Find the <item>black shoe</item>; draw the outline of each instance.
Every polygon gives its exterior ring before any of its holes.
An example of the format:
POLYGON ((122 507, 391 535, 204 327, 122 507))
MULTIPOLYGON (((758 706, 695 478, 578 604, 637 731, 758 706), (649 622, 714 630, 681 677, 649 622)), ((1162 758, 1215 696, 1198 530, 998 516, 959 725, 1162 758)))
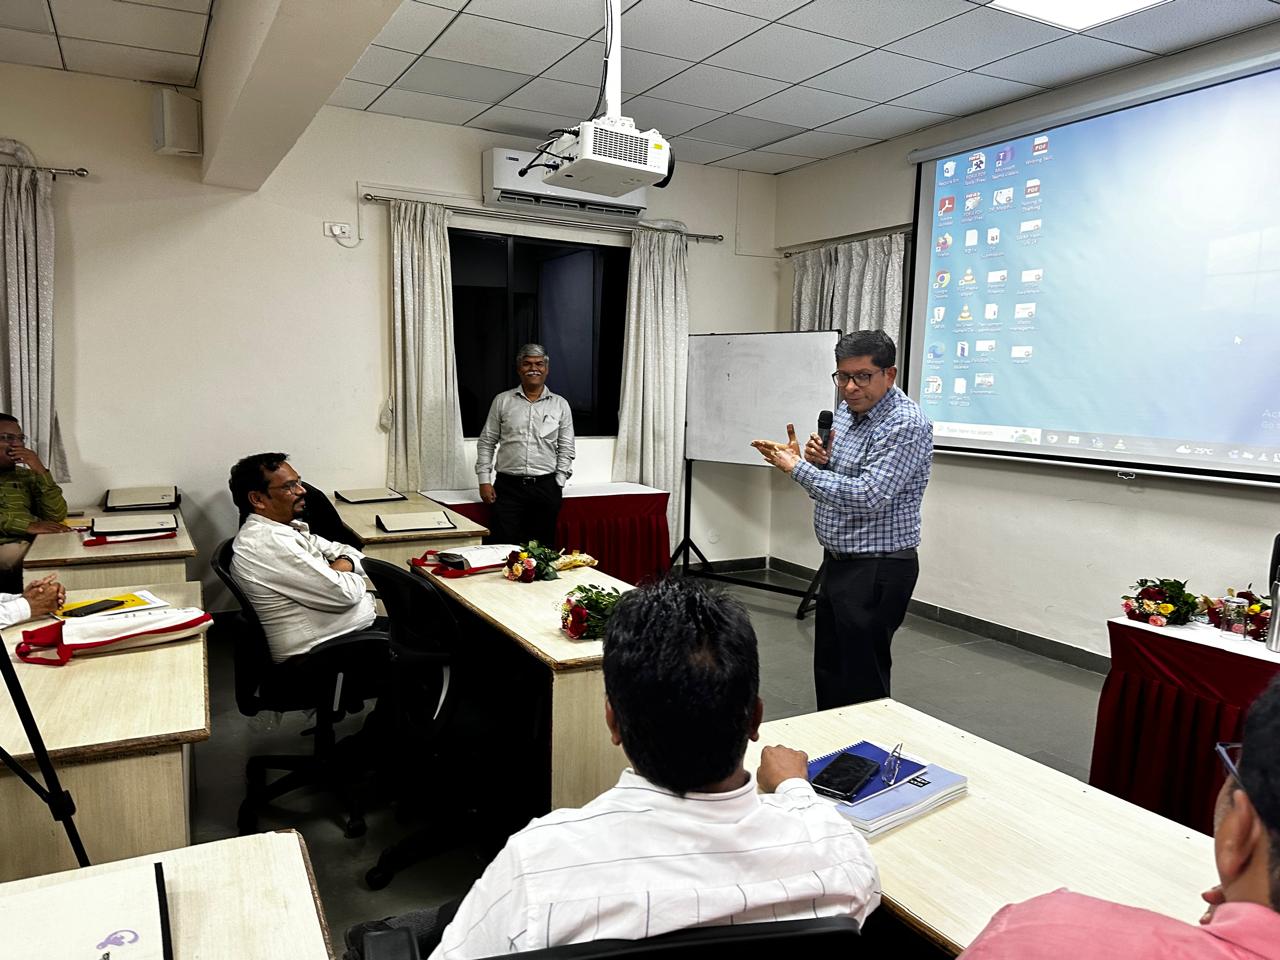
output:
POLYGON ((345 933, 344 939, 347 948, 342 960, 364 960, 364 939, 366 934, 390 930, 391 926, 388 921, 392 918, 366 921, 349 926, 345 933))

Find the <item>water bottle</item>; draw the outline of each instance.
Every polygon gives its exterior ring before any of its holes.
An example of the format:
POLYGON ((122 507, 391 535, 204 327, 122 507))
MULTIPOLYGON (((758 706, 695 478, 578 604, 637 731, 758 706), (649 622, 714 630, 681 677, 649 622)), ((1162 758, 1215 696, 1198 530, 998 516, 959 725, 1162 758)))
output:
POLYGON ((1271 614, 1266 639, 1266 649, 1271 652, 1280 654, 1280 605, 1280 577, 1271 585, 1271 614))

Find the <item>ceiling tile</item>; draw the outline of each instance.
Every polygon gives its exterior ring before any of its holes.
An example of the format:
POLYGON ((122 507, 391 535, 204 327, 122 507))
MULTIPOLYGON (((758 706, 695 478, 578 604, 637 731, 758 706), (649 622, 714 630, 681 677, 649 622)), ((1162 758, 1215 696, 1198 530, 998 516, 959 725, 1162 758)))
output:
POLYGON ((63 66, 55 35, 27 32, 0 27, 0 62, 59 68, 63 66))
POLYGON ((813 162, 811 158, 754 151, 744 153, 710 164, 715 166, 768 174, 774 174, 813 162))
POLYGON ((804 5, 809 0, 698 0, 698 2, 769 20, 774 20, 804 5))
POLYGON ((577 46, 579 41, 569 36, 520 25, 470 16, 464 13, 456 18, 429 50, 431 56, 526 74, 539 74, 577 46))
POLYGON ((801 86, 794 86, 737 111, 742 115, 812 128, 852 114, 874 105, 869 101, 801 86))
POLYGON ((964 69, 970 69, 1068 35, 1068 31, 1022 17, 978 6, 957 18, 900 40, 888 47, 892 51, 964 69))
POLYGON ((181 10, 188 12, 203 14, 209 14, 212 0, 126 0, 129 2, 158 7, 181 10))
POLYGON ((624 14, 622 30, 626 45, 651 52, 695 61, 700 60, 737 41, 765 25, 766 21, 690 0, 645 0, 624 14))
POLYGON ((525 85, 502 101, 503 105, 543 112, 577 117, 582 120, 592 115, 599 93, 598 88, 545 78, 538 78, 525 85))
POLYGON ((100 41, 158 51, 168 51, 199 56, 202 47, 207 18, 202 15, 110 0, 49 0, 59 36, 100 41))
POLYGON ((739 147, 697 140, 690 138, 679 137, 670 140, 672 152, 678 161, 706 164, 741 152, 739 147))
POLYGON ((1158 7, 1139 12, 1086 31, 1087 35, 1163 54, 1167 54, 1201 43, 1280 19, 1280 7, 1265 0, 1174 0, 1158 7))
POLYGON ((572 127, 581 119, 513 108, 499 105, 490 108, 479 116, 468 122, 468 126, 534 139, 540 142, 546 139, 552 129, 572 127))
POLYGON ((439 36, 455 15, 450 11, 409 0, 405 0, 388 21, 373 43, 385 47, 420 54, 439 36))
MULTIPOLYGON (((584 38, 592 37, 605 27, 604 4, 599 0, 555 0, 551 2, 534 3, 529 0, 472 0, 465 8, 467 14, 491 18, 584 38)), ((625 0, 624 9, 633 5, 639 0, 625 0)))
POLYGON ((814 2, 783 18, 782 23, 873 46, 881 46, 955 16, 972 10, 972 5, 959 0, 870 0, 814 0, 814 2))
POLYGON ((122 78, 191 87, 195 82, 199 61, 198 57, 189 55, 72 38, 63 38, 60 43, 64 61, 68 70, 122 78))
POLYGON ((531 76, 463 63, 423 56, 418 58, 413 64, 394 84, 396 88, 434 95, 492 103, 499 102, 528 82, 531 76))
MULTIPOLYGON (((691 66, 693 62, 631 49, 625 46, 621 52, 622 66, 622 91, 627 94, 641 93, 691 66)), ((543 73, 549 78, 590 85, 598 88, 601 82, 604 45, 602 41, 588 41, 543 73)))
POLYGON ((704 108, 670 102, 647 96, 638 96, 625 101, 622 113, 633 118, 637 127, 641 130, 656 128, 666 137, 676 136, 720 116, 720 112, 704 108))
POLYGON ((934 85, 907 95, 893 102, 897 105, 958 116, 976 112, 1000 104, 1041 92, 1040 88, 1007 80, 970 73, 963 73, 934 85))
POLYGON ((878 142, 876 139, 815 131, 809 131, 775 143, 762 149, 766 152, 773 152, 819 159, 824 159, 851 151, 878 142))
POLYGON ((1082 78, 1103 73, 1150 58, 1150 53, 1083 35, 1074 34, 983 66, 977 72, 1006 79, 1048 87, 1063 85, 1082 78))
POLYGON ((955 68, 878 50, 806 81, 805 85, 877 102, 884 102, 959 73, 955 68))
POLYGON ((802 127, 735 115, 726 115, 696 128, 690 133, 694 138, 749 148, 756 148, 804 132, 802 127))
POLYGON ((649 93, 657 98, 725 111, 732 111, 769 96, 785 88, 785 82, 702 64, 698 64, 653 88, 649 93))
POLYGON ((46 0, 0 0, 0 27, 36 33, 53 33, 53 28, 46 0))
POLYGON ((330 105, 363 110, 367 107, 386 89, 380 85, 348 79, 344 79, 326 102, 330 105))
POLYGON ((392 88, 387 90, 368 108, 368 112, 453 124, 463 124, 487 109, 485 104, 473 101, 432 95, 392 88))
POLYGON ((888 139, 951 119, 948 115, 886 104, 882 104, 827 125, 823 129, 830 132, 880 139, 888 139))
POLYGON ((348 74, 348 78, 386 86, 393 83, 415 59, 414 55, 407 52, 371 45, 354 65, 348 74))
POLYGON ((782 80, 797 82, 866 53, 871 48, 844 40, 778 24, 771 24, 707 59, 710 64, 782 80))

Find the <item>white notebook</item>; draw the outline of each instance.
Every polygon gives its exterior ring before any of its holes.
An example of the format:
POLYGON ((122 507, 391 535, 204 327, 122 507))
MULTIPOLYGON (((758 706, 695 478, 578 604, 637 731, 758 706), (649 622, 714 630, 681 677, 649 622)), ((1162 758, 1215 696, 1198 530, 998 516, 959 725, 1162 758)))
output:
POLYGON ((149 534, 176 531, 177 522, 174 514, 143 514, 123 513, 106 517, 94 517, 92 523, 92 533, 97 536, 121 534, 149 534))
POLYGON ((377 526, 386 532, 395 533, 449 529, 456 529, 455 525, 443 511, 425 511, 423 512, 383 514, 377 514, 376 519, 377 526))
POLYGON ((346 503, 357 504, 376 502, 401 501, 407 499, 406 495, 386 487, 366 488, 342 490, 334 490, 334 497, 346 503))
POLYGON ((160 485, 109 489, 107 493, 104 508, 109 511, 154 508, 172 508, 178 504, 178 493, 175 485, 160 485))

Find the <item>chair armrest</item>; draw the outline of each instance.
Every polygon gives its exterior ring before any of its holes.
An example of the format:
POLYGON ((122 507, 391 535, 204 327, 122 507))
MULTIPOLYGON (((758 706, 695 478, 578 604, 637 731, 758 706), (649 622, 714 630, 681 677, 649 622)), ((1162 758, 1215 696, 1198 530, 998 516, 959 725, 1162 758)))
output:
POLYGON ((422 960, 417 943, 409 929, 405 928, 397 928, 390 930, 372 932, 365 935, 363 946, 365 960, 422 960))

